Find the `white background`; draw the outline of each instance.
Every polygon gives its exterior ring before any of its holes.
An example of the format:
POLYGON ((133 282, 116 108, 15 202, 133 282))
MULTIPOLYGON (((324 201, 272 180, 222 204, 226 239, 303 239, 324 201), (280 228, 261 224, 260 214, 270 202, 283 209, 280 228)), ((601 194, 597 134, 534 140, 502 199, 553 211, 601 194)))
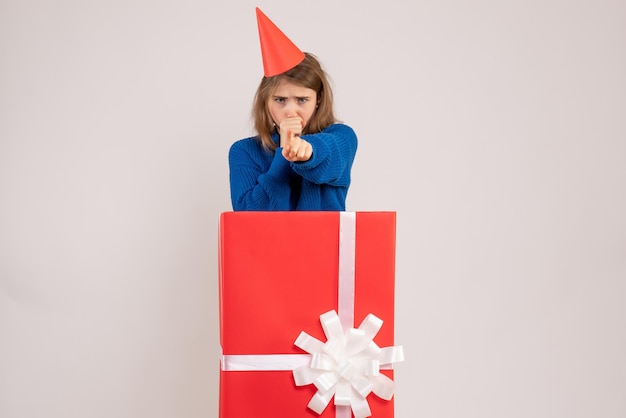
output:
POLYGON ((236 2, 141 0, 0 0, 0 418, 216 417, 218 389, 217 225, 219 213, 230 210, 227 152, 232 141, 251 134, 250 106, 262 72, 254 7, 258 5, 301 49, 316 53, 334 81, 337 115, 356 130, 360 140, 347 210, 395 210, 398 214, 396 340, 406 348, 407 361, 397 367, 397 417, 485 418, 626 417, 626 7, 624 0, 446 0, 366 2, 354 0, 236 2))

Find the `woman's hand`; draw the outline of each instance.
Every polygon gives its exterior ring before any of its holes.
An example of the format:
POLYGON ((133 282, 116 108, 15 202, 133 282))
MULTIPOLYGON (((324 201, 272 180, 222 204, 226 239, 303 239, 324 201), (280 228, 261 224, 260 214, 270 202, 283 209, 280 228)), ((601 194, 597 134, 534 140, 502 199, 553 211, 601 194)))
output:
POLYGON ((303 120, 298 117, 284 119, 280 124, 280 144, 283 149, 282 154, 285 159, 291 162, 307 161, 311 158, 313 150, 311 144, 300 137, 303 129, 303 120))

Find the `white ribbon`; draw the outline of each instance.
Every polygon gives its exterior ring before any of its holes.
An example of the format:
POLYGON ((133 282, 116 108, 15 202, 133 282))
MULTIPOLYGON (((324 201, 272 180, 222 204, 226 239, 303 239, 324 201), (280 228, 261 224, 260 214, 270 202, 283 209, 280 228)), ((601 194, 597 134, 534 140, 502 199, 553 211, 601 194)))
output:
POLYGON ((333 310, 321 315, 320 320, 327 339, 325 344, 303 331, 295 341, 295 345, 311 354, 310 363, 293 370, 294 379, 297 386, 314 384, 318 390, 307 406, 320 415, 334 397, 334 403, 337 407, 341 406, 348 407, 347 415, 351 409, 356 418, 370 417, 371 413, 366 397, 372 393, 385 400, 391 400, 396 384, 385 375, 379 372, 383 363, 387 368, 393 363, 404 361, 403 346, 381 348, 372 341, 384 322, 372 314, 368 315, 357 329, 351 328, 344 331, 338 314, 333 310))
POLYGON ((338 283, 338 314, 344 329, 354 328, 355 272, 356 236, 356 212, 340 212, 339 260, 338 283))
POLYGON ((224 355, 221 359, 221 367, 223 371, 250 371, 254 370, 265 371, 291 371, 310 362, 310 355, 306 354, 274 354, 270 355, 224 355))
POLYGON ((318 390, 310 400, 308 407, 320 415, 333 398, 336 409, 336 418, 351 418, 351 410, 356 418, 365 418, 372 415, 366 398, 371 392, 385 400, 392 399, 396 383, 378 371, 382 369, 391 369, 393 363, 404 361, 403 346, 396 346, 380 348, 372 341, 384 322, 370 313, 356 330, 354 327, 354 312, 356 212, 340 212, 339 266, 338 279, 338 313, 333 310, 320 315, 320 320, 327 339, 325 343, 302 331, 294 344, 310 354, 231 355, 222 355, 221 360, 221 368, 225 371, 266 370, 292 370, 295 382, 298 386, 314 384, 318 390))

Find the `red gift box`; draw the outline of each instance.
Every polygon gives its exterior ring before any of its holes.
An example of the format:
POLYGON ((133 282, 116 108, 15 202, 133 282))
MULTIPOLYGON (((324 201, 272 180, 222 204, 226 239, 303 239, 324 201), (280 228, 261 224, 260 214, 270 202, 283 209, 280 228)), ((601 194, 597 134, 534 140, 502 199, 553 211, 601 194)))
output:
MULTIPOLYGON (((390 347, 394 344, 395 212, 227 212, 220 216, 219 245, 220 339, 222 351, 220 377, 219 418, 299 418, 351 416, 344 407, 335 406, 332 400, 320 415, 306 406, 318 390, 314 385, 296 386, 292 370, 311 356, 293 343, 302 331, 323 342, 327 341, 319 316, 332 310, 337 311, 345 329, 356 326, 370 313, 384 322, 372 340, 379 347, 390 347), (248 362, 245 367, 231 366, 229 361, 244 356, 248 362), (350 274, 353 279, 339 279, 350 274)), ((366 398, 374 418, 392 418, 394 414, 393 400, 384 400, 371 393, 366 398)), ((381 374, 393 378, 393 370, 381 370, 381 374)))

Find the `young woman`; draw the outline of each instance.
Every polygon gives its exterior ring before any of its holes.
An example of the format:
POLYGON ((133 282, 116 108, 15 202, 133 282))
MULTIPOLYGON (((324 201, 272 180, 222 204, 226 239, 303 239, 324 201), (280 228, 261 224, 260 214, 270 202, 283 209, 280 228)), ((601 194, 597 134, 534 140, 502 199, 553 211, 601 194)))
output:
POLYGON ((345 211, 345 200, 351 180, 350 173, 357 149, 357 136, 349 126, 337 123, 333 110, 333 95, 326 75, 316 57, 309 53, 303 53, 303 59, 295 66, 279 74, 263 77, 255 96, 252 114, 257 135, 237 141, 230 147, 229 156, 231 199, 234 211, 266 211, 315 210, 345 211))

